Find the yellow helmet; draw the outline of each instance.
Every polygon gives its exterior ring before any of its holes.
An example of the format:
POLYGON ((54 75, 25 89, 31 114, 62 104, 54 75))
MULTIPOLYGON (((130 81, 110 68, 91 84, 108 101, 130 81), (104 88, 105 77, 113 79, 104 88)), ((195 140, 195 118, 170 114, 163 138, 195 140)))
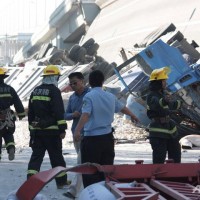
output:
POLYGON ((43 76, 58 75, 60 76, 61 75, 60 70, 57 66, 53 65, 49 65, 45 68, 44 68, 43 72, 43 76))
POLYGON ((5 78, 9 76, 10 75, 6 75, 7 71, 7 69, 2 67, 0 67, 0 76, 3 76, 5 78))
POLYGON ((150 76, 150 77, 149 81, 160 80, 164 80, 168 79, 168 75, 170 72, 171 71, 169 67, 164 67, 162 68, 153 70, 150 76))

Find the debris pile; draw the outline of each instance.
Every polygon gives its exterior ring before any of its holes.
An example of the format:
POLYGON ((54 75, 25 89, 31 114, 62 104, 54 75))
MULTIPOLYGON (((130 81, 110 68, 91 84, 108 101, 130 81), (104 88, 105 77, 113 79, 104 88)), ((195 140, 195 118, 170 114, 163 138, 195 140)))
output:
POLYGON ((143 141, 147 139, 148 134, 145 130, 144 128, 140 128, 136 126, 129 120, 125 120, 122 114, 116 114, 115 117, 115 119, 113 123, 113 127, 115 128, 115 138, 117 143, 134 143, 139 141, 143 141))
MULTIPOLYGON (((99 44, 95 42, 96 41, 92 38, 91 38, 81 45, 78 44, 74 44, 69 50, 65 49, 59 49, 55 46, 54 46, 50 43, 42 45, 40 49, 32 56, 25 61, 24 63, 20 63, 19 66, 22 66, 30 62, 36 62, 38 66, 44 66, 52 64, 53 65, 72 66, 83 65, 91 63, 91 62, 94 63, 92 70, 98 69, 102 71, 104 74, 106 79, 110 77, 114 74, 113 65, 116 67, 116 63, 112 63, 110 64, 102 57, 97 54, 97 52, 99 48, 99 44)), ((83 73, 86 78, 87 78, 88 74, 87 71, 83 73)))

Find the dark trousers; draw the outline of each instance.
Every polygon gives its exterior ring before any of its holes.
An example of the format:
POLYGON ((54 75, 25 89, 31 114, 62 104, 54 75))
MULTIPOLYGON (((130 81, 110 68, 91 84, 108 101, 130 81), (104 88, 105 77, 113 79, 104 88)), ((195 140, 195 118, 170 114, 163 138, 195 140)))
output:
POLYGON ((10 148, 14 148, 15 150, 14 138, 13 134, 15 130, 15 127, 14 127, 11 129, 7 127, 4 127, 4 128, 0 130, 0 158, 1 160, 2 146, 3 139, 4 139, 6 146, 7 152, 8 152, 10 148))
POLYGON ((168 139, 153 137, 155 138, 150 138, 150 143, 153 151, 152 155, 153 159, 153 163, 156 164, 160 163, 164 163, 166 159, 166 155, 168 154, 168 159, 173 159, 175 163, 180 163, 181 161, 181 147, 179 143, 179 139, 178 137, 176 138, 168 139))
MULTIPOLYGON (((28 170, 31 171, 31 170, 39 172, 40 170, 41 165, 43 161, 43 159, 45 155, 46 149, 49 155, 50 161, 52 168, 59 166, 66 167, 66 162, 65 164, 64 158, 62 154, 62 139, 58 136, 60 135, 42 135, 38 136, 39 135, 32 137, 31 136, 30 145, 33 151, 28 165, 28 170)), ((58 178, 56 178, 56 182, 58 185, 61 184, 66 184, 67 179, 67 175, 65 173, 65 175, 58 178)), ((29 177, 34 174, 28 173, 27 178, 29 178, 29 177)))
MULTIPOLYGON (((114 138, 112 132, 108 134, 99 136, 92 136, 84 137, 82 141, 81 142, 81 159, 82 163, 90 162, 91 163, 96 163, 102 165, 113 165, 114 161, 115 152, 114 151, 114 138)), ((86 187, 94 183, 96 183, 105 180, 104 175, 105 174, 99 172, 93 175, 83 175, 83 183, 84 187, 86 187)))

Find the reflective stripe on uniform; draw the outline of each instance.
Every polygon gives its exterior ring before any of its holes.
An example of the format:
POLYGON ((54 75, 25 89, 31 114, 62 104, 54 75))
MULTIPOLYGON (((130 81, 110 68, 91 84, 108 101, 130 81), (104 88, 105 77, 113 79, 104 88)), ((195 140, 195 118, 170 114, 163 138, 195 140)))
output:
POLYGON ((34 97, 30 100, 32 101, 36 100, 45 101, 50 101, 52 99, 50 97, 44 96, 32 96, 34 97))
POLYGON ((159 101, 160 106, 166 109, 170 107, 168 105, 164 106, 163 103, 163 99, 162 97, 159 101))
POLYGON ((152 127, 153 128, 149 127, 149 131, 155 132, 159 132, 168 134, 172 134, 176 132, 177 130, 177 128, 175 127, 171 130, 164 129, 160 128, 156 128, 152 127))
POLYGON ((12 95, 10 94, 0 94, 0 97, 12 97, 12 95))
POLYGON ((13 146, 15 146, 15 143, 14 142, 10 142, 6 144, 6 148, 12 145, 13 146))
POLYGON ((66 124, 66 121, 64 120, 61 120, 57 121, 58 125, 66 124))
POLYGON ((39 127, 34 127, 30 125, 29 124, 29 129, 32 130, 47 130, 51 129, 55 130, 59 130, 58 126, 55 125, 51 126, 48 127, 43 129, 39 127))
POLYGON ((62 177, 66 175, 66 172, 62 172, 56 176, 57 178, 62 177))
POLYGON ((18 113, 18 116, 25 116, 27 114, 24 112, 22 113, 18 113))
POLYGON ((38 171, 34 170, 29 170, 28 169, 27 174, 29 174, 33 175, 38 173, 38 171))
POLYGON ((178 106, 177 104, 177 109, 179 109, 181 105, 181 101, 179 100, 177 100, 178 106))

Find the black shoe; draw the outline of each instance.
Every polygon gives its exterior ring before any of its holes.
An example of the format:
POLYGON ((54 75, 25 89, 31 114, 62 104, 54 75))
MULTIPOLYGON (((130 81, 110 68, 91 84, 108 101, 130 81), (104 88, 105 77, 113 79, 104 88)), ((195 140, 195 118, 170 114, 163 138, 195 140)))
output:
POLYGON ((71 183, 70 179, 69 181, 68 179, 65 184, 57 184, 57 189, 64 189, 68 188, 71 183))
POLYGON ((71 199, 75 199, 75 195, 74 197, 70 192, 65 192, 67 193, 63 193, 63 196, 67 197, 71 199))
POLYGON ((10 148, 8 151, 8 158, 10 161, 14 160, 15 156, 15 149, 14 148, 10 148))

